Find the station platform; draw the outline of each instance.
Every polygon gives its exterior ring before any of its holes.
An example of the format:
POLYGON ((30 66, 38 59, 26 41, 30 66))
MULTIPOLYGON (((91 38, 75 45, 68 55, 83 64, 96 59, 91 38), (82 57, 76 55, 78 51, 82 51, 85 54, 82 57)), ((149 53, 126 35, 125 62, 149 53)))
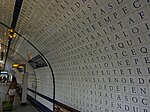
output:
POLYGON ((36 108, 31 104, 31 103, 27 101, 27 103, 22 105, 21 102, 20 98, 18 94, 15 95, 15 97, 12 109, 11 111, 3 111, 2 108, 2 103, 4 100, 8 100, 8 95, 6 95, 6 92, 8 88, 7 84, 0 84, 0 112, 41 112, 36 108))

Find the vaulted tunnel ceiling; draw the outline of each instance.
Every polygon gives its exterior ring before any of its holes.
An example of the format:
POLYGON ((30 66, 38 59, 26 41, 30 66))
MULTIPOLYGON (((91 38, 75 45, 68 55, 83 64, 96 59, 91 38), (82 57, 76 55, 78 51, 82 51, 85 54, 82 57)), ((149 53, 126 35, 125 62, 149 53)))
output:
MULTIPOLYGON (((21 7, 21 2, 22 0, 4 0, 0 1, 0 36, 0 41, 1 47, 0 49, 2 53, 1 54, 1 61, 5 61, 6 60, 9 43, 9 30, 10 28, 15 30, 17 33, 21 34, 22 36, 26 36, 28 35, 22 35, 23 33, 25 34, 24 32, 26 27, 21 25, 24 24, 24 19, 22 18, 26 18, 28 14, 24 14, 24 13, 26 9, 26 3, 29 3, 29 1, 24 0, 23 4, 21 8, 21 14, 20 12, 19 14, 20 9, 19 4, 21 7), (19 32, 21 31, 21 28, 23 32, 19 32), (18 15, 20 14, 20 16, 18 15)), ((10 49, 8 53, 8 62, 11 61, 20 63, 27 63, 27 62, 29 59, 29 55, 33 55, 33 56, 38 54, 36 50, 26 41, 22 38, 25 38, 18 35, 16 36, 18 37, 13 38, 11 42, 10 49), (22 59, 23 58, 24 58, 26 59, 22 59), (20 61, 22 60, 22 62, 20 61)))
MULTIPOLYGON (((96 18, 100 18, 104 12, 103 8, 100 10, 101 12, 92 13, 98 6, 104 2, 111 3, 112 6, 116 4, 119 6, 118 0, 113 1, 97 0, 89 1, 91 0, 77 0, 79 1, 73 0, 23 0, 23 1, 17 21, 17 22, 14 30, 23 36, 18 36, 12 40, 11 49, 13 49, 27 60, 29 60, 27 54, 32 54, 32 58, 40 54, 26 41, 22 38, 25 38, 35 46, 48 60, 53 65, 60 66, 57 62, 63 61, 67 58, 64 57, 70 57, 76 54, 76 50, 79 54, 83 51, 76 49, 82 46, 86 43, 87 47, 98 38, 96 36, 95 40, 90 39, 94 35, 96 35, 94 31, 94 25, 99 27, 98 25, 103 23, 98 23, 96 18), (88 26, 92 26, 93 30, 92 28, 88 26)), ((11 27, 15 4, 15 2, 22 0, 0 0, 0 21, 7 26, 11 27)), ((3 44, 7 45, 8 37, 8 29, 4 25, 0 25, 0 37, 3 44)), ((112 24, 115 20, 117 15, 113 15, 113 19, 111 20, 108 18, 103 18, 107 21, 103 21, 106 26, 112 24)), ((118 11, 117 20, 122 18, 120 18, 121 16, 124 20, 126 15, 118 11)), ((150 2, 146 1, 136 1, 140 4, 145 4, 150 2)), ((107 15, 109 12, 109 6, 105 8, 107 15)), ((122 3, 126 3, 126 1, 120 0, 122 3)), ((145 5, 140 5, 140 9, 145 5)), ((113 30, 119 30, 114 28, 113 30)))
MULTIPOLYGON (((61 1, 53 0, 23 0, 23 1, 17 21, 16 25, 14 30, 18 33, 22 35, 22 37, 18 35, 17 36, 16 38, 12 39, 12 42, 10 47, 22 56, 27 60, 29 60, 28 57, 28 53, 32 54, 32 58, 33 57, 39 54, 38 53, 27 41, 26 42, 23 38, 27 39, 45 55, 49 61, 54 59, 53 58, 61 57, 62 56, 58 54, 59 46, 57 45, 63 40, 59 40, 64 37, 57 38, 60 36, 64 34, 69 28, 69 26, 63 33, 62 31, 58 32, 59 30, 63 30, 61 28, 65 23, 65 19, 64 21, 60 20, 63 18, 61 16, 68 7, 72 4, 73 0, 64 1, 60 0, 61 1), (58 44, 54 44, 55 43, 56 43, 58 44)), ((2 23, 0 26, 0 36, 3 44, 7 46, 8 46, 8 38, 9 32, 7 26, 11 28, 12 26, 13 19, 14 15, 13 14, 17 12, 13 12, 15 7, 16 2, 22 1, 20 0, 1 0, 0 3, 0 22, 2 23)), ((16 55, 10 51, 8 57, 12 57, 13 54, 16 55)), ((86 0, 82 2, 86 2, 86 0)))

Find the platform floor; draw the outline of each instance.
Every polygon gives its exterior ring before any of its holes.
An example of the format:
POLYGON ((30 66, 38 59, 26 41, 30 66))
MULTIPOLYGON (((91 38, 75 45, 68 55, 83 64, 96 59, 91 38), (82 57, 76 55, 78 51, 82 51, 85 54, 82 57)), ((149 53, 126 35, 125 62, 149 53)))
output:
POLYGON ((12 110, 10 111, 2 111, 2 110, 1 108, 0 112, 41 112, 31 104, 28 102, 24 105, 19 105, 21 104, 17 105, 19 104, 13 106, 12 110))
POLYGON ((27 101, 27 103, 23 105, 22 106, 20 100, 19 96, 15 96, 14 104, 11 111, 2 111, 2 103, 1 101, 0 112, 41 112, 36 108, 32 105, 32 104, 27 101))
MULTIPOLYGON (((16 93, 14 101, 12 110, 10 111, 4 111, 7 112, 38 112, 40 111, 31 104, 27 101, 26 105, 21 105, 21 103, 19 95, 16 93)), ((5 100, 9 100, 8 95, 6 95, 6 93, 8 89, 8 85, 6 84, 0 83, 0 112, 4 112, 2 110, 2 102, 5 100)))
POLYGON ((27 105, 14 105, 11 111, 2 111, 5 112, 41 112, 34 107, 34 106, 29 103, 25 104, 27 105))

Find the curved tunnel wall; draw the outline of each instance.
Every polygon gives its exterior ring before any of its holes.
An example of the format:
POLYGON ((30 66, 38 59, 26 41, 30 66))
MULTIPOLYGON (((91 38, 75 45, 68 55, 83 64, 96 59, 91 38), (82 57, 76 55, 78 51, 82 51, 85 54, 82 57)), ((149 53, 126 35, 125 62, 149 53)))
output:
MULTIPOLYGON (((149 96, 150 88, 150 32, 150 1, 148 0, 100 0, 72 0, 54 1, 54 0, 47 4, 43 1, 41 1, 39 6, 44 8, 37 8, 38 14, 35 13, 33 18, 26 27, 28 30, 24 32, 20 30, 21 34, 26 34, 33 44, 38 47, 49 61, 53 69, 56 83, 55 90, 55 97, 57 101, 83 112, 150 112, 150 94, 149 96), (43 10, 45 10, 44 14, 38 15, 43 10), (35 26, 31 23, 38 22, 35 26), (52 10, 51 16, 49 16, 50 12, 52 10), (31 29, 31 32, 27 31, 31 29)), ((39 78, 42 82, 37 90, 42 94, 49 96, 50 89, 44 86, 49 83, 50 75, 46 80, 45 74, 49 74, 49 72, 43 68, 43 70, 39 69, 37 70, 39 78)), ((16 26, 17 30, 22 27, 16 26)), ((21 12, 20 17, 24 16, 21 12)), ((33 6, 38 3, 36 1, 33 6)), ((24 2, 23 6, 27 5, 24 2)), ((52 87, 50 83, 50 87, 52 87)))
POLYGON ((52 64, 56 80, 56 100, 61 102, 83 112, 121 112, 119 111, 128 112, 149 112, 150 98, 149 92, 150 78, 150 46, 150 33, 149 35, 150 21, 149 19, 150 15, 150 10, 149 1, 127 0, 129 1, 121 0, 109 0, 101 1, 95 0, 89 1, 84 0, 73 2, 71 9, 60 16, 63 18, 58 21, 59 23, 64 22, 65 17, 70 17, 64 25, 58 29, 58 33, 65 32, 64 34, 55 39, 54 44, 59 47, 54 54, 59 53, 57 58, 55 57, 50 61, 52 64), (71 15, 72 12, 76 12, 75 14, 71 15), (68 26, 71 26, 68 30, 68 26))

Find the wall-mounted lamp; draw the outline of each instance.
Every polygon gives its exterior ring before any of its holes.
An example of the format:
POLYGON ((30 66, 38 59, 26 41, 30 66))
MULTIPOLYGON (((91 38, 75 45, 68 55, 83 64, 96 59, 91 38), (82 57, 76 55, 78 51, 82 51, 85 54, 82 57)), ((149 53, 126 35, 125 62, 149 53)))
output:
POLYGON ((16 64, 12 64, 12 68, 18 68, 19 66, 19 64, 15 63, 16 64))
POLYGON ((15 63, 13 65, 12 63, 12 68, 24 68, 25 66, 25 64, 21 64, 15 63))

